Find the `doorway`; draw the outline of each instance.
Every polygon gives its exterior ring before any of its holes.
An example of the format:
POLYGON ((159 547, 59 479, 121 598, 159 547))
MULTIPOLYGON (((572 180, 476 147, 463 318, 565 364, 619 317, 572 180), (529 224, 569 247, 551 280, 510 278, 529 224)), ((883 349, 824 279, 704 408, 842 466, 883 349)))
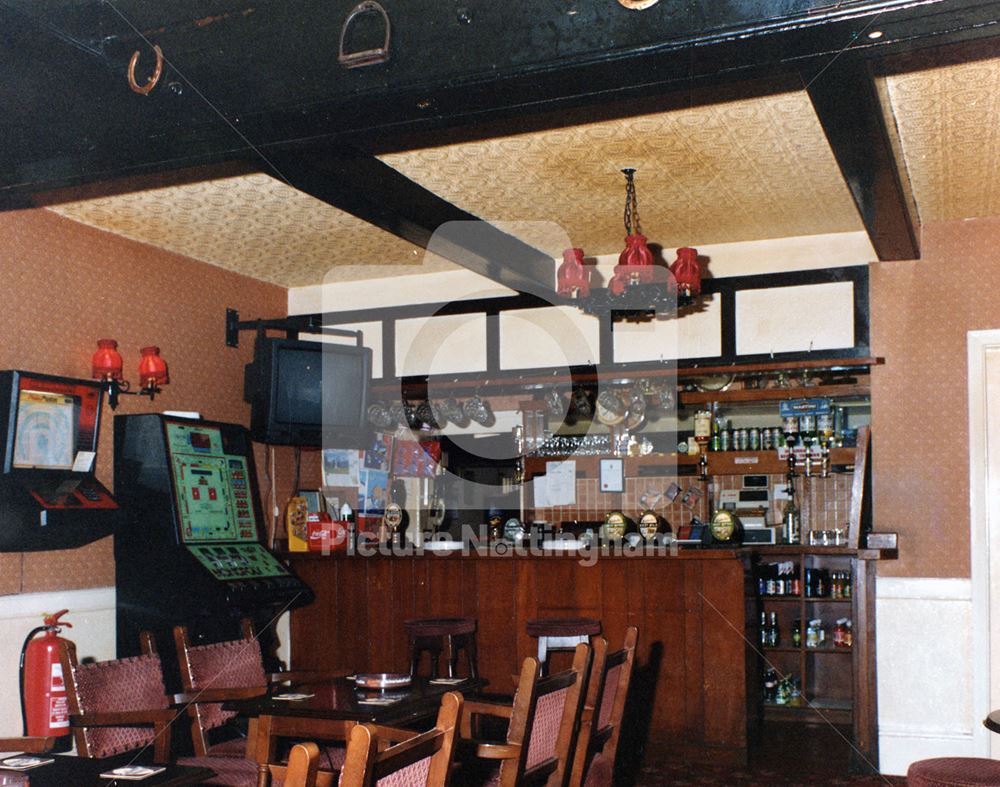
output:
MULTIPOLYGON (((991 675, 1000 673, 1000 539, 1000 330, 969 331, 968 339, 970 531, 973 637, 972 647, 973 711, 978 722, 993 709, 1000 708, 1000 682, 991 681, 991 675)), ((979 723, 973 723, 974 746, 977 755, 1000 757, 1000 742, 979 723)))

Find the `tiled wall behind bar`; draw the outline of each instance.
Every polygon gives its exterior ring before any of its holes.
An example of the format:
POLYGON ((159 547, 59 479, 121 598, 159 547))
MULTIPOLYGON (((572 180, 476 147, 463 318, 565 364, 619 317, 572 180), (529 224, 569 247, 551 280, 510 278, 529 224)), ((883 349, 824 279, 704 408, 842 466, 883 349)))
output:
MULTIPOLYGON (((550 523, 602 521, 608 510, 621 510, 634 519, 644 510, 650 508, 666 518, 673 527, 688 523, 693 515, 705 520, 711 515, 704 483, 696 477, 661 476, 625 479, 625 493, 601 493, 597 478, 578 478, 576 482, 576 504, 535 510, 529 496, 526 502, 526 520, 543 520, 550 523), (681 490, 672 502, 667 500, 667 491, 675 483, 681 490), (682 501, 689 489, 701 494, 686 504, 682 501)), ((796 502, 801 510, 804 531, 846 528, 850 509, 853 475, 840 473, 825 477, 796 478, 796 502)), ((721 490, 738 489, 742 486, 742 475, 714 477, 711 498, 717 501, 721 490)), ((769 519, 772 524, 780 524, 783 501, 772 501, 769 519)), ((769 488, 786 482, 784 475, 768 475, 769 488)))

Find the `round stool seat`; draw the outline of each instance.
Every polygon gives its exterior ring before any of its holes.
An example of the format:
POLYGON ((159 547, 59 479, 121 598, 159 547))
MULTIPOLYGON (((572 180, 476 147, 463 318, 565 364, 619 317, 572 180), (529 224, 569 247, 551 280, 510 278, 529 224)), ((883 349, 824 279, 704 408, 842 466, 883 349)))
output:
POLYGON ((556 637, 593 636, 601 633, 601 621, 593 619, 579 617, 577 618, 556 618, 534 619, 526 621, 526 631, 529 636, 538 637, 556 637))
POLYGON ((450 636, 475 633, 477 626, 476 618, 458 617, 451 618, 421 618, 404 621, 404 627, 411 636, 450 636))
POLYGON ((985 758, 965 757, 930 758, 910 764, 907 774, 907 787, 1000 787, 1000 761, 985 758))

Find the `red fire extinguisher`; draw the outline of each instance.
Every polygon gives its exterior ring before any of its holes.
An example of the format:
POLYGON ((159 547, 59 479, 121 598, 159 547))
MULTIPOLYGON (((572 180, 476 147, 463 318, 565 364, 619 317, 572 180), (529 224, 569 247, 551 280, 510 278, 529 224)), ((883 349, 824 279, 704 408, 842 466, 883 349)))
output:
POLYGON ((62 622, 58 619, 69 611, 64 609, 55 614, 44 616, 44 625, 34 629, 27 635, 22 648, 20 660, 20 689, 24 734, 31 736, 69 736, 69 713, 66 690, 59 653, 61 639, 58 635, 64 627, 72 627, 72 623, 62 622))

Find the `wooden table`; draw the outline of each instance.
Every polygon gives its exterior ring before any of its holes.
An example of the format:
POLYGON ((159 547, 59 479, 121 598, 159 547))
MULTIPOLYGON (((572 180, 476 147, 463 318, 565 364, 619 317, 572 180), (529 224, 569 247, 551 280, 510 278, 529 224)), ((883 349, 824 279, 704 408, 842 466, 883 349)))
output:
POLYGON ((33 787, 121 787, 140 785, 144 787, 178 787, 182 785, 201 784, 215 774, 210 768, 173 765, 165 765, 166 771, 139 781, 106 779, 100 778, 100 774, 118 767, 135 764, 151 764, 146 762, 136 763, 133 753, 106 758, 86 758, 69 755, 31 755, 36 756, 52 756, 54 762, 22 772, 0 769, 0 775, 8 776, 14 774, 25 777, 23 784, 33 787))
POLYGON ((467 679, 457 683, 449 680, 431 681, 425 678, 416 678, 410 686, 384 691, 358 689, 352 679, 338 678, 314 684, 298 684, 292 689, 275 688, 268 695, 223 703, 223 707, 250 718, 247 755, 256 761, 262 775, 262 784, 268 783, 266 764, 276 761, 278 737, 306 738, 313 740, 346 740, 355 724, 370 723, 393 726, 413 726, 436 718, 442 695, 450 691, 458 691, 469 695, 487 685, 484 679, 467 679), (293 693, 312 695, 298 700, 280 699, 281 695, 293 693))

